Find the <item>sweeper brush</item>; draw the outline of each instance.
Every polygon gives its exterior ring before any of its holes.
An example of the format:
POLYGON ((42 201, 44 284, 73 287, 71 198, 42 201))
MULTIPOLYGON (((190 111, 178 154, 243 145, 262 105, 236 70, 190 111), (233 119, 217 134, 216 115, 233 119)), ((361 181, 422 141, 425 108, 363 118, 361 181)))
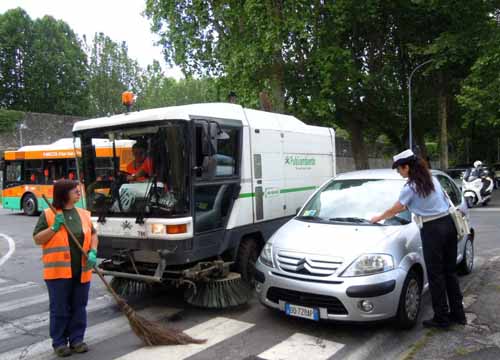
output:
POLYGON ((117 294, 122 297, 139 296, 143 295, 147 293, 151 293, 153 290, 153 284, 144 281, 127 279, 118 277, 113 277, 110 283, 110 285, 117 294))
POLYGON ((216 279, 210 278, 196 283, 196 286, 188 288, 185 294, 185 300, 190 304, 197 307, 217 309, 227 308, 242 305, 248 302, 252 292, 251 286, 244 281, 239 273, 230 272, 225 277, 216 279))

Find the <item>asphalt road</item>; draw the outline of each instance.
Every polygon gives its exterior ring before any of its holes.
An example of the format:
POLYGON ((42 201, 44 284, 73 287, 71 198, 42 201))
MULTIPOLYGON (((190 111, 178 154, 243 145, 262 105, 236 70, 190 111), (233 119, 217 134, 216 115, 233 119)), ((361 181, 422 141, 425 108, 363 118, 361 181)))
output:
MULTIPOLYGON (((124 317, 116 309, 99 280, 95 277, 91 289, 87 337, 92 350, 88 354, 72 356, 82 360, 93 359, 143 359, 270 359, 397 359, 422 335, 423 329, 420 325, 408 332, 397 331, 390 322, 356 326, 291 319, 263 307, 254 299, 245 307, 223 311, 211 311, 195 309, 184 304, 179 293, 173 292, 131 299, 135 308, 145 315, 157 319, 169 318, 169 326, 185 330, 194 336, 208 339, 208 344, 159 348, 148 351, 140 348, 140 342, 131 332, 124 317)), ((48 306, 46 289, 42 279, 41 250, 32 241, 31 235, 36 219, 0 210, 0 265, 0 297, 0 359, 53 359, 48 332, 48 306)), ((476 233, 476 267, 472 275, 461 278, 462 286, 466 289, 481 271, 484 263, 491 257, 500 255, 500 243, 498 237, 500 230, 500 191, 489 206, 472 210, 472 220, 476 233)), ((431 314, 429 296, 426 294, 421 317, 427 317, 431 314)))

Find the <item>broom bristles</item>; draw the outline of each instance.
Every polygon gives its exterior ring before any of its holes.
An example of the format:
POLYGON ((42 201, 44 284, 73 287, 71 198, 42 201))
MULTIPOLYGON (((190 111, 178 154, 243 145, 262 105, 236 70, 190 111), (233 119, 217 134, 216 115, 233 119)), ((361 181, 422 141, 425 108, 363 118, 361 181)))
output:
POLYGON ((195 339, 181 331, 180 330, 168 328, 160 323, 148 320, 136 313, 125 301, 121 300, 118 304, 128 319, 132 331, 148 346, 174 345, 197 344, 202 344, 206 342, 206 339, 195 339))

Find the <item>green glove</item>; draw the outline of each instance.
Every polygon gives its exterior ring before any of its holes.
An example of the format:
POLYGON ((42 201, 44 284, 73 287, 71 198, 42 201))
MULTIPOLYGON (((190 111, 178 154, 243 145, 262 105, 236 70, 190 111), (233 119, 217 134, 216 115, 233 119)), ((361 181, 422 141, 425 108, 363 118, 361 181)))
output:
POLYGON ((87 270, 90 269, 91 269, 96 265, 97 259, 97 251, 96 249, 92 249, 88 252, 87 257, 87 267, 86 265, 87 270))
POLYGON ((65 222, 64 216, 62 213, 58 213, 55 217, 55 221, 51 228, 51 230, 55 232, 59 231, 61 227, 65 222))

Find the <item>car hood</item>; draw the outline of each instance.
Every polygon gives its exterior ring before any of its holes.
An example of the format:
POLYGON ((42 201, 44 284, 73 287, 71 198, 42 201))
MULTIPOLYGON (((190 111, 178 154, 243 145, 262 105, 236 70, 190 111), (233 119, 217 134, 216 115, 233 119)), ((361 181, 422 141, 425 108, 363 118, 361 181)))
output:
POLYGON ((345 260, 356 257, 365 253, 383 253, 388 251, 394 238, 401 232, 404 226, 381 226, 321 223, 301 221, 293 219, 278 230, 272 237, 273 247, 275 251, 283 251, 298 252, 304 254, 309 254, 322 255, 336 257, 341 257, 345 260))

